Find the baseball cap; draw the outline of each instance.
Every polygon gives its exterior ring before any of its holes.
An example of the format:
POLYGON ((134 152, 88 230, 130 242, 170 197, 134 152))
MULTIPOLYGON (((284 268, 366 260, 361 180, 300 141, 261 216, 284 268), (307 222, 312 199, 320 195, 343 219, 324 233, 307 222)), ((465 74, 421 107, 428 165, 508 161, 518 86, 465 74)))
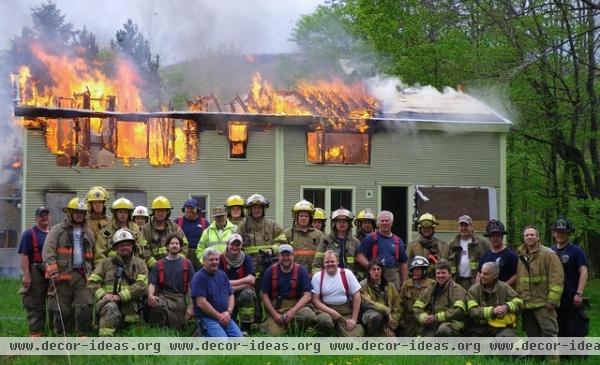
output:
POLYGON ((212 209, 212 215, 213 217, 220 216, 225 216, 227 213, 225 208, 223 207, 216 207, 212 209))
POLYGON ((50 212, 46 207, 42 206, 38 208, 37 208, 35 212, 35 216, 37 217, 44 213, 50 213, 50 212))
POLYGON ((472 218, 470 216, 466 215, 463 215, 459 217, 458 222, 459 224, 462 223, 472 224, 472 218))
POLYGON ((283 252, 293 253, 294 251, 292 246, 288 244, 282 244, 279 248, 279 253, 285 253, 283 252))
POLYGON ((239 234, 235 233, 233 235, 232 233, 227 242, 228 245, 235 241, 239 241, 243 246, 243 240, 241 236, 239 234))

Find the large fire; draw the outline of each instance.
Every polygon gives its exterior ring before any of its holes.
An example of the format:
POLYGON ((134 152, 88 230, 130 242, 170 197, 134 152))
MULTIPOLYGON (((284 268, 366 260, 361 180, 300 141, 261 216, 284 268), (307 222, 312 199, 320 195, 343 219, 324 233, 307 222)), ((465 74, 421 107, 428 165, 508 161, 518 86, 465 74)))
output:
MULTIPOLYGON (((260 114, 318 116, 307 128, 307 160, 314 163, 369 163, 370 139, 366 120, 372 116, 377 107, 377 102, 361 83, 345 84, 340 80, 311 82, 301 81, 294 90, 278 90, 256 73, 253 78, 248 95, 237 96, 230 102, 222 105, 213 94, 187 103, 189 110, 198 112, 207 111, 260 114)), ((136 122, 122 121, 112 118, 37 119, 24 121, 27 128, 45 129, 47 148, 57 156, 57 163, 62 166, 83 166, 96 167, 113 166, 117 157, 129 166, 132 159, 147 159, 153 166, 167 166, 177 162, 192 162, 197 160, 199 136, 197 122, 160 117, 136 122)), ((144 111, 139 89, 140 79, 134 68, 128 61, 118 58, 114 61, 114 76, 108 77, 103 71, 103 65, 86 63, 84 59, 54 54, 34 43, 31 51, 47 70, 47 75, 32 75, 30 67, 22 66, 12 80, 21 106, 40 106, 101 111, 137 112, 144 111)), ((250 127, 247 122, 230 121, 227 132, 231 157, 245 157, 250 127)))

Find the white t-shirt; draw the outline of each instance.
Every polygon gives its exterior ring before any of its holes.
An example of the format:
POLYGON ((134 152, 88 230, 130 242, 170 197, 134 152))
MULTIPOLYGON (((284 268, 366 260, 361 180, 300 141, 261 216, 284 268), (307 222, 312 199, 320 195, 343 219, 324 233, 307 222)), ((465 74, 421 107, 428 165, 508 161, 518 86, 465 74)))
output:
POLYGON ((81 228, 74 228, 73 231, 73 268, 81 268, 84 263, 83 251, 82 232, 81 228))
MULTIPOLYGON (((342 280, 339 268, 334 276, 330 275, 323 271, 317 272, 313 277, 311 281, 312 287, 312 293, 319 294, 321 293, 321 275, 326 275, 323 279, 322 288, 323 292, 321 298, 322 302, 329 305, 341 305, 347 303, 348 299, 342 280)), ((361 287, 360 284, 353 273, 349 269, 344 269, 345 270, 350 296, 359 291, 361 287)))
POLYGON ((471 270, 469 262, 468 247, 468 246, 471 241, 471 239, 467 240, 462 240, 461 238, 460 243, 462 250, 459 266, 458 270, 459 272, 459 276, 465 278, 470 278, 471 276, 471 270))

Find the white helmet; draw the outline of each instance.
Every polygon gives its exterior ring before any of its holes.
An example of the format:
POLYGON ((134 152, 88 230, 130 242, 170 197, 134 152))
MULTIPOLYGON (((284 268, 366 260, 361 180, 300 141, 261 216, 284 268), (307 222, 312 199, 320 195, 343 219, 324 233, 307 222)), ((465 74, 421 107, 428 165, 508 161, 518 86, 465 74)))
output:
POLYGON ((113 243, 112 241, 113 246, 114 246, 121 242, 128 241, 135 242, 136 240, 133 234, 129 229, 123 228, 118 230, 117 230, 113 236, 113 243))
POLYGON ((149 218, 149 214, 148 209, 144 206, 136 206, 133 212, 133 217, 139 216, 143 216, 144 217, 149 218))

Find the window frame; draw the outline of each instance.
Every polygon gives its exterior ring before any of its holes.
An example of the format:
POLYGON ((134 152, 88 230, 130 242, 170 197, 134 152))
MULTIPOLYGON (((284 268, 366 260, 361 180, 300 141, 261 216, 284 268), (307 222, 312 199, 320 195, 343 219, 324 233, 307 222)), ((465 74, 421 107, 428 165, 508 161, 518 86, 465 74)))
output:
POLYGON ((326 185, 300 185, 300 192, 299 199, 304 199, 304 189, 325 189, 325 207, 318 207, 325 210, 327 217, 329 218, 332 212, 331 205, 331 190, 351 190, 352 207, 344 207, 354 213, 356 204, 356 186, 348 186, 326 185))

